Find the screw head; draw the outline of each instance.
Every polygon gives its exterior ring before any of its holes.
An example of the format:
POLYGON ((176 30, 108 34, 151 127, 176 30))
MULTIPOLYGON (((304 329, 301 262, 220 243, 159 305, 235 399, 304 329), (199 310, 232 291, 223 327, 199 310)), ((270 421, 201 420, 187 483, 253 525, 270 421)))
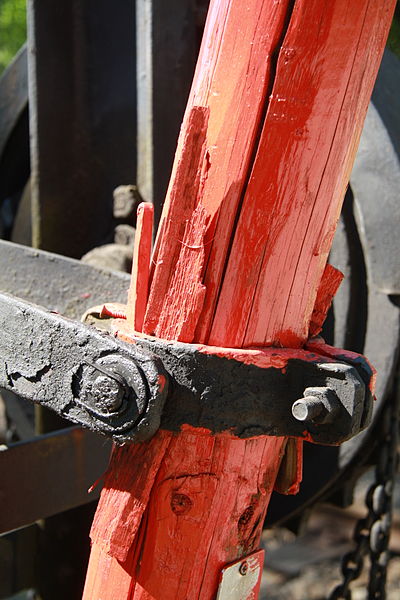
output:
POLYGON ((153 361, 149 360, 143 371, 141 363, 142 359, 140 353, 138 362, 130 358, 116 354, 110 354, 103 356, 92 362, 84 360, 78 368, 71 385, 76 401, 97 420, 102 431, 115 432, 116 428, 127 422, 134 423, 144 414, 148 407, 149 390, 158 386, 158 369, 153 361))

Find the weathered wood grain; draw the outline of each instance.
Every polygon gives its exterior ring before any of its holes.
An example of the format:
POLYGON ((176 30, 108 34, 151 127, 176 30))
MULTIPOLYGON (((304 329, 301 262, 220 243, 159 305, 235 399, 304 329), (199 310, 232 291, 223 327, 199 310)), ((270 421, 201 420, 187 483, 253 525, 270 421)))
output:
POLYGON ((394 5, 393 1, 343 0, 298 0, 295 4, 290 24, 279 55, 276 75, 260 141, 238 221, 209 342, 220 345, 222 339, 232 346, 261 345, 300 346, 306 340, 317 291, 327 258, 369 100, 384 46, 384 42, 394 5), (225 332, 228 328, 231 333, 227 341, 225 332))
POLYGON ((209 599, 214 598, 220 570, 225 564, 258 548, 261 528, 281 457, 282 438, 257 438, 249 440, 236 439, 229 435, 211 436, 207 430, 188 428, 168 439, 166 432, 161 432, 148 443, 120 449, 114 454, 91 533, 93 543, 84 596, 85 600, 109 600, 128 598, 141 599, 158 598, 165 600, 194 598, 209 599), (148 502, 149 486, 152 490, 148 502))
POLYGON ((186 223, 183 238, 180 242, 181 247, 169 288, 164 299, 163 309, 154 333, 159 337, 187 342, 191 342, 193 340, 197 323, 202 310, 206 293, 206 288, 202 281, 202 276, 205 257, 204 239, 206 231, 208 218, 202 204, 198 204, 191 217, 186 223))
POLYGON ((177 152, 177 158, 174 165, 174 173, 169 186, 168 193, 170 210, 167 218, 161 221, 153 259, 152 279, 143 330, 147 334, 154 335, 157 327, 158 321, 165 305, 165 301, 171 279, 181 251, 183 238, 186 226, 192 215, 197 204, 203 164, 205 155, 205 143, 209 111, 202 107, 195 107, 190 110, 185 127, 182 131, 177 152))
MULTIPOLYGON (((310 326, 317 330, 338 279, 329 268, 321 281, 358 137, 394 6, 394 0, 280 0, 212 0, 200 57, 178 145, 177 153, 157 240, 143 331, 164 338, 232 346, 232 356, 240 357, 240 347, 254 345, 301 346, 307 339, 310 326)), ((209 600, 215 597, 219 572, 223 565, 247 554, 257 547, 264 517, 286 443, 282 438, 255 437, 249 440, 234 439, 229 432, 212 437, 208 431, 186 427, 177 435, 159 431, 150 442, 114 453, 92 532, 93 548, 84 600, 144 599, 183 600, 190 598, 209 600)), ((301 452, 296 443, 296 458, 278 486, 286 491, 298 483, 301 452)))
MULTIPOLYGON (((274 56, 284 29, 289 1, 249 0, 242 2, 220 0, 211 2, 196 71, 182 127, 169 188, 163 210, 154 257, 155 264, 144 330, 148 333, 154 332, 156 322, 161 312, 160 302, 167 292, 165 277, 174 271, 178 253, 169 248, 164 252, 165 242, 178 244, 182 237, 178 235, 172 237, 166 233, 176 218, 176 212, 191 202, 195 207, 200 201, 209 216, 209 221, 205 243, 206 262, 205 279, 207 294, 196 341, 206 341, 208 329, 211 321, 237 210, 254 151, 254 143, 259 133, 270 83, 270 76, 274 56), (200 189, 196 187, 185 192, 182 186, 182 162, 187 153, 188 141, 193 124, 193 110, 200 106, 208 115, 204 138, 205 150, 198 167, 203 174, 203 181, 200 189)), ((189 175, 195 181, 195 175, 189 175)))
POLYGON ((313 337, 319 334, 321 331, 334 297, 344 277, 343 273, 336 269, 332 265, 327 264, 324 271, 318 290, 310 322, 308 338, 313 337))

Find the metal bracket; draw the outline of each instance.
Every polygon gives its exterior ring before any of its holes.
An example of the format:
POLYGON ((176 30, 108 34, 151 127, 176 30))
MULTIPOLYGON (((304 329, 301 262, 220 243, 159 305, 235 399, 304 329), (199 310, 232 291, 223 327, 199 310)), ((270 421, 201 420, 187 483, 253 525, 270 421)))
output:
POLYGON ((170 386, 162 417, 161 428, 178 431, 185 424, 205 428, 215 433, 229 431, 238 437, 245 438, 260 435, 298 437, 320 444, 336 445, 355 435, 369 424, 372 408, 372 397, 369 386, 374 373, 363 357, 359 357, 350 364, 339 359, 319 355, 313 351, 271 348, 235 350, 145 338, 135 338, 136 347, 159 357, 170 379, 170 386))
POLYGON ((158 358, 87 326, 5 294, 0 294, 0 387, 8 389, 22 397, 44 405, 73 422, 113 438, 117 442, 145 440, 152 436, 158 428, 167 391, 167 380, 158 358))
POLYGON ((366 426, 370 417, 372 401, 368 386, 373 373, 363 361, 351 365, 309 351, 281 349, 231 350, 153 339, 135 338, 128 344, 106 333, 4 294, 0 294, 0 385, 23 397, 48 407, 74 422, 111 437, 119 443, 149 439, 160 426, 166 430, 178 431, 184 424, 206 428, 213 432, 227 431, 242 438, 264 435, 300 437, 321 444, 337 444, 353 436, 366 426))
POLYGON ((259 593, 264 562, 264 550, 259 550, 237 561, 224 567, 221 572, 218 590, 216 600, 251 600, 257 598, 259 593))

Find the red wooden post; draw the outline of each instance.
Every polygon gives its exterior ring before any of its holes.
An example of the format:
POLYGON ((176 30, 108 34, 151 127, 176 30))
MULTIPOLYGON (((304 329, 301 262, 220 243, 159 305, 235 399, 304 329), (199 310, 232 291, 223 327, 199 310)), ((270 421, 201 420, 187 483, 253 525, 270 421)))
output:
MULTIPOLYGON (((211 4, 196 73, 179 140, 175 162, 158 235, 142 332, 170 339, 236 348, 274 345, 298 348, 318 329, 341 276, 325 264, 396 0, 279 0, 213 0, 211 4)), ((114 449, 92 530, 92 551, 84 594, 85 600, 215 598, 221 567, 257 549, 262 525, 287 440, 260 436, 245 440, 233 437, 229 432, 213 435, 208 431, 186 427, 178 434, 161 430, 148 442, 114 449)), ((132 341, 132 329, 120 327, 120 336, 132 341)), ((240 359, 240 350, 230 350, 230 356, 240 359)))

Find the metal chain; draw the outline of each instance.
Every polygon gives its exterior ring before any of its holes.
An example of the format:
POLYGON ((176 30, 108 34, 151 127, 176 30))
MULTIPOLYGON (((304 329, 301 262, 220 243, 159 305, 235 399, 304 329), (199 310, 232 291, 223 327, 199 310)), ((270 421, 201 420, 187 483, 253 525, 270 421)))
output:
POLYGON ((376 470, 376 484, 372 486, 367 495, 367 504, 369 511, 374 517, 370 532, 369 551, 371 566, 369 575, 368 594, 368 599, 385 599, 386 595, 385 588, 387 567, 389 560, 389 554, 388 550, 392 518, 393 500, 393 492, 398 464, 399 418, 399 393, 397 393, 391 408, 384 416, 384 438, 376 470))
POLYGON ((388 549, 392 516, 392 496, 398 464, 399 416, 400 393, 395 391, 395 396, 384 412, 382 419, 382 431, 381 446, 375 471, 375 478, 366 495, 367 516, 357 522, 353 535, 354 549, 342 557, 341 571, 343 580, 330 594, 328 600, 351 600, 352 596, 350 586, 352 582, 358 578, 363 570, 365 557, 369 554, 370 562, 370 567, 368 587, 368 600, 384 600, 386 596, 386 576, 389 559, 389 553, 388 549))

